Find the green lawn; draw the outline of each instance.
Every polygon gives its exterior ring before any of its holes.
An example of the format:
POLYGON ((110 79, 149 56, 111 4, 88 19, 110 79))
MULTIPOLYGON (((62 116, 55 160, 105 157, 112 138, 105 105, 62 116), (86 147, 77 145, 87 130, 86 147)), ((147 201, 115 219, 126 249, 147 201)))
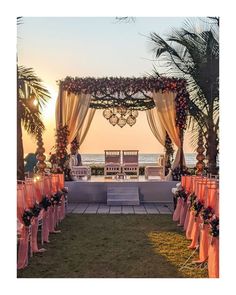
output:
POLYGON ((17 276, 21 278, 133 278, 174 278, 189 277, 194 278, 207 277, 207 270, 198 269, 179 271, 179 265, 185 261, 192 252, 187 247, 190 243, 181 231, 172 220, 172 215, 88 215, 68 214, 60 226, 62 233, 56 234, 50 236, 50 243, 46 245, 47 252, 35 255, 30 260, 29 265, 26 269, 18 271, 17 276))

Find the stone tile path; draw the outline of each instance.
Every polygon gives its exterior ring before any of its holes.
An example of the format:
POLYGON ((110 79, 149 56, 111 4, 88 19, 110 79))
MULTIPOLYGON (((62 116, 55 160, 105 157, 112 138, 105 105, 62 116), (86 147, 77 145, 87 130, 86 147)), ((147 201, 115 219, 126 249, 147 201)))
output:
POLYGON ((110 206, 106 204, 100 203, 69 203, 67 206, 67 213, 84 214, 172 214, 173 212, 173 204, 151 203, 145 203, 140 205, 134 206, 129 205, 125 206, 110 206))

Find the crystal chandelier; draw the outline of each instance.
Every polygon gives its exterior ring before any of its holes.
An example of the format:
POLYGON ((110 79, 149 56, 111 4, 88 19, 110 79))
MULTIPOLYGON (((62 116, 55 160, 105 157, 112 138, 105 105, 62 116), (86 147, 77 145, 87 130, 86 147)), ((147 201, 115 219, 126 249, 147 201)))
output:
POLYGON ((122 128, 123 127, 127 124, 132 127, 136 122, 136 118, 138 117, 138 111, 136 110, 130 110, 123 106, 118 106, 120 107, 108 108, 103 111, 103 115, 108 121, 109 119, 110 124, 114 126, 117 125, 122 128))

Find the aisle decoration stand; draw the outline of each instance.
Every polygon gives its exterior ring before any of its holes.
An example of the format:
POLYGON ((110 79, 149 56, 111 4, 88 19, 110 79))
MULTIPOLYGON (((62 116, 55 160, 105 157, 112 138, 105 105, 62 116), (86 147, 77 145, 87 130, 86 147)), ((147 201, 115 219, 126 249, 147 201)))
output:
POLYGON ((173 215, 173 221, 179 221, 179 225, 181 225, 186 232, 186 238, 191 240, 189 248, 194 250, 184 264, 181 265, 180 270, 184 268, 208 267, 208 276, 211 278, 219 278, 219 181, 216 179, 200 176, 182 176, 181 180, 181 184, 178 185, 178 188, 171 191, 177 196, 177 205, 173 215), (189 265, 189 262, 198 249, 199 251, 199 259, 196 261, 192 261, 189 265), (186 208, 183 204, 187 204, 187 211, 186 208))
POLYGON ((67 200, 67 188, 64 187, 64 174, 56 174, 52 175, 38 175, 33 178, 30 178, 17 184, 17 210, 18 232, 18 242, 19 240, 18 251, 17 268, 20 269, 25 268, 28 264, 28 253, 30 248, 30 257, 32 257, 34 253, 43 252, 47 249, 42 248, 38 249, 38 228, 41 227, 41 244, 49 242, 48 238, 50 233, 56 233, 55 228, 58 226, 59 222, 63 220, 65 216, 65 208, 67 200))

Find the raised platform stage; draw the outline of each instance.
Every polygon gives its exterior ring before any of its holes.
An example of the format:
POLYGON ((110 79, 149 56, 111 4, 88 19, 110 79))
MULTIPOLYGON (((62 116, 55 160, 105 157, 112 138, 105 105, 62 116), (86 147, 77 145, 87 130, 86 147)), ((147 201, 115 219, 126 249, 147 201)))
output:
POLYGON ((131 187, 136 187, 139 193, 139 199, 140 203, 173 203, 173 197, 171 189, 176 186, 177 181, 165 181, 157 179, 151 179, 147 180, 142 176, 139 177, 139 179, 128 179, 122 180, 108 179, 104 179, 104 176, 94 176, 89 180, 83 180, 66 182, 65 185, 69 188, 68 201, 72 203, 107 203, 107 194, 113 187, 117 189, 117 188, 121 187, 124 192, 126 187, 128 192, 131 187))

